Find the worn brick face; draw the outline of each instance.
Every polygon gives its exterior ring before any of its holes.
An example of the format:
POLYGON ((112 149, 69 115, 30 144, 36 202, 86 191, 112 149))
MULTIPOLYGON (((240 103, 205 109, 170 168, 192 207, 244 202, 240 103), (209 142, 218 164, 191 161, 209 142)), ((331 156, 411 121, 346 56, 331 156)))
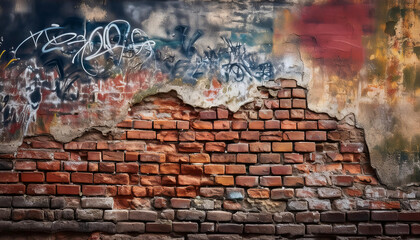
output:
POLYGON ((368 152, 361 130, 321 113, 311 112, 306 101, 306 90, 298 86, 295 80, 277 80, 278 86, 269 90, 261 88, 261 97, 233 113, 221 106, 208 109, 195 109, 180 102, 155 96, 151 102, 135 104, 127 118, 116 126, 119 133, 98 137, 87 135, 64 144, 50 139, 43 141, 27 138, 15 154, 0 155, 0 231, 19 230, 24 225, 33 232, 72 231, 123 233, 133 235, 139 233, 151 234, 162 233, 158 238, 175 237, 194 239, 237 239, 252 237, 258 239, 263 235, 268 238, 316 238, 343 236, 352 239, 363 239, 371 237, 408 237, 420 235, 420 199, 415 190, 392 190, 381 184, 370 165, 368 152))

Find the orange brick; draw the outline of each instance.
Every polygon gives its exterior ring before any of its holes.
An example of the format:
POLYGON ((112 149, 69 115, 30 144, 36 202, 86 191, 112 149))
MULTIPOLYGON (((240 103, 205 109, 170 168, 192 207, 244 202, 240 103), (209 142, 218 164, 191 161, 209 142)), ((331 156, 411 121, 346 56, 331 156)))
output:
POLYGON ((157 164, 141 164, 140 167, 140 172, 144 174, 159 174, 159 165, 157 164))
POLYGON ((208 152, 224 152, 226 148, 226 143, 222 142, 207 142, 205 146, 205 150, 208 152))
POLYGON ((273 117, 273 110, 259 110, 258 115, 260 119, 269 120, 267 119, 272 119, 273 117))
POLYGON ((264 177, 260 177, 260 185, 263 186, 269 187, 276 186, 282 186, 282 180, 281 176, 262 176, 264 177))
POLYGON ((359 164, 343 164, 343 173, 346 174, 361 174, 361 168, 359 164))
POLYGON ((205 165, 204 168, 204 173, 207 174, 224 174, 225 172, 225 167, 224 165, 210 164, 209 165, 205 165))
POLYGON ((249 187, 253 187, 258 185, 258 177, 256 176, 237 176, 235 179, 236 185, 240 186, 249 187))
POLYGON ((134 128, 137 129, 152 129, 153 125, 153 122, 151 121, 140 120, 136 120, 135 122, 134 120, 134 128))
POLYGON ((257 161, 257 155, 255 154, 238 154, 237 157, 237 163, 256 163, 257 161))
POLYGON ((300 187, 304 185, 304 181, 303 177, 291 176, 285 176, 283 180, 284 180, 283 183, 284 186, 293 187, 300 187))
POLYGON ((230 129, 230 121, 216 121, 212 124, 214 125, 214 129, 219 130, 225 130, 230 129))
POLYGON ((295 151, 300 152, 315 152, 316 150, 315 143, 313 142, 296 142, 295 144, 294 142, 295 150, 295 151))
POLYGON ((228 141, 237 140, 239 139, 239 135, 238 132, 228 131, 222 131, 217 133, 216 132, 215 138, 216 140, 221 141, 228 141))
POLYGON ((243 130, 247 129, 247 125, 248 125, 247 121, 233 121, 232 124, 232 129, 235 130, 243 130))
POLYGON ((197 153, 195 154, 190 154, 190 162, 193 163, 208 163, 210 162, 210 158, 209 154, 203 153, 197 153))
POLYGON ((165 163, 160 165, 160 174, 176 174, 176 175, 180 173, 180 168, 179 164, 171 163, 165 163))
POLYGON ((246 169, 245 165, 226 165, 226 174, 246 174, 246 169))
POLYGON ((250 143, 250 152, 270 152, 271 150, 271 143, 269 142, 253 142, 255 143, 250 143))
POLYGON ((297 125, 295 121, 293 121, 285 120, 281 122, 281 129, 286 130, 295 130, 297 129, 297 125))
POLYGON ((148 131, 144 130, 144 131, 139 130, 137 131, 127 131, 127 139, 140 139, 149 140, 156 139, 156 132, 154 131, 148 131))
POLYGON ((155 120, 153 123, 153 128, 156 129, 176 129, 176 121, 172 120, 155 120))
POLYGON ((160 131, 157 135, 157 139, 162 142, 165 141, 178 141, 178 132, 176 131, 160 131))
POLYGON ((248 152, 249 146, 247 143, 236 143, 232 144, 228 144, 228 152, 248 152))
POLYGON ((213 129, 213 125, 212 122, 202 121, 196 121, 192 123, 192 128, 199 130, 209 130, 213 129))
POLYGON ((270 190, 265 188, 251 188, 247 190, 248 195, 250 198, 265 199, 266 199, 270 197, 270 190))
POLYGON ((215 176, 215 180, 216 184, 217 184, 225 186, 233 186, 234 184, 234 177, 232 176, 228 176, 224 175, 226 176, 215 176))
POLYGON ((265 122, 263 121, 251 121, 253 122, 249 122, 249 129, 252 130, 264 130, 265 122))
POLYGON ((179 185, 183 185, 200 186, 201 184, 201 176, 197 175, 178 175, 178 183, 179 185))
POLYGON ((272 145, 272 151, 275 152, 292 152, 293 150, 293 143, 289 142, 273 142, 272 145))

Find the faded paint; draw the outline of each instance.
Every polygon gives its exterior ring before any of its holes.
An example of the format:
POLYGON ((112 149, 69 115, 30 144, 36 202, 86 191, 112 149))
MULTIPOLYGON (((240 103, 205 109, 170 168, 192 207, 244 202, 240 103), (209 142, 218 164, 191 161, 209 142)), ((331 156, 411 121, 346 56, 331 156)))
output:
POLYGON ((189 105, 206 108, 225 104, 233 112, 258 95, 257 87, 267 85, 271 79, 282 78, 296 79, 300 85, 308 88, 308 104, 311 109, 342 119, 349 115, 359 127, 364 127, 372 163, 384 183, 394 187, 420 183, 420 69, 419 56, 420 28, 419 17, 420 3, 416 1, 288 1, 280 3, 252 1, 220 2, 182 1, 137 2, 125 1, 106 1, 102 3, 87 1, 58 3, 47 1, 4 1, 0 7, 2 20, 0 48, 6 51, 0 57, 1 151, 11 152, 15 150, 25 135, 50 134, 57 140, 67 142, 91 128, 106 132, 126 116, 131 105, 150 95, 174 90, 183 101, 189 105))

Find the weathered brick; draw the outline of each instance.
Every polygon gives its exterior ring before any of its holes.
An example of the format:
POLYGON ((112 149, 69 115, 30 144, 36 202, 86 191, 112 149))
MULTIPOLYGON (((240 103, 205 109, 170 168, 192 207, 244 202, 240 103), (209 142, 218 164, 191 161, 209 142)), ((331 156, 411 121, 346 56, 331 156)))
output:
POLYGON ((248 128, 251 130, 264 130, 265 123, 263 122, 265 121, 251 121, 250 123, 249 121, 248 128))
POLYGON ((102 220, 103 216, 103 210, 101 209, 77 209, 76 212, 76 217, 78 220, 89 221, 102 220))
POLYGON ((216 225, 216 231, 222 233, 235 233, 239 234, 243 232, 243 224, 224 223, 223 223, 221 223, 216 225))
POLYGON ((288 109, 292 108, 292 101, 293 100, 289 99, 285 98, 287 99, 281 99, 279 100, 279 104, 281 109, 288 109))
POLYGON ((382 235, 382 226, 381 224, 369 223, 362 223, 358 224, 358 234, 361 235, 382 235))
POLYGON ((278 186, 282 186, 282 178, 279 176, 262 176, 264 177, 260 177, 260 185, 263 186, 271 187, 278 186))
POLYGON ((193 163, 209 163, 210 161, 210 155, 205 153, 198 153, 194 154, 190 154, 190 162, 193 163))
POLYGON ((206 212, 205 211, 195 210, 178 210, 176 214, 177 218, 177 219, 182 220, 195 221, 199 221, 203 222, 204 221, 206 216, 206 212))
POLYGON ((244 232, 250 234, 264 234, 271 235, 275 234, 275 225, 271 224, 245 224, 244 232))
MULTIPOLYGON (((308 202, 303 200, 292 200, 287 203, 287 208, 288 210, 297 211, 304 211, 308 210, 308 202)), ((290 196, 293 197, 293 196, 294 195, 290 196)))
POLYGON ((318 128, 324 130, 332 130, 337 129, 337 122, 334 120, 319 120, 318 123, 318 128))
POLYGON ((272 189, 271 192, 271 199, 276 200, 284 199, 288 199, 293 198, 294 194, 294 190, 292 189, 272 189))
POLYGON ((208 198, 215 197, 222 197, 224 194, 224 188, 215 188, 217 187, 211 188, 207 188, 208 187, 204 188, 200 188, 200 195, 204 197, 210 197, 208 198))
POLYGON ((346 143, 342 142, 341 144, 340 142, 340 151, 343 153, 362 153, 364 150, 364 144, 360 143, 346 143))
POLYGON ((302 236, 305 235, 305 225, 301 224, 279 224, 277 225, 276 226, 276 233, 280 235, 284 235, 290 237, 298 236, 302 236))
POLYGON ((321 222, 327 222, 336 223, 345 222, 346 217, 345 213, 337 211, 330 211, 326 212, 322 212, 320 216, 321 218, 320 217, 321 222))
POLYGON ((276 165, 271 167, 271 171, 273 175, 292 175, 292 166, 288 165, 276 165))
POLYGON ((36 220, 41 221, 45 219, 44 213, 45 212, 39 209, 13 209, 12 214, 12 218, 14 221, 29 220, 36 220))
POLYGON ((272 145, 272 151, 275 152, 292 152, 293 150, 293 143, 289 142, 273 142, 272 145))
POLYGON ((288 119, 290 118, 289 114, 289 110, 276 110, 274 113, 275 118, 278 119, 288 119))
POLYGON ((258 131, 242 131, 241 134, 240 138, 244 140, 253 141, 251 140, 256 140, 258 141, 260 137, 260 132, 258 131))
POLYGON ((0 172, 0 183, 8 183, 19 182, 19 173, 11 172, 0 172))
POLYGON ((149 140, 156 139, 156 133, 155 131, 141 130, 137 130, 135 131, 127 131, 127 139, 138 139, 149 140))
POLYGON ((195 143, 180 143, 178 148, 179 152, 201 152, 203 149, 203 145, 202 143, 198 143, 194 142, 195 143))
POLYGON ((207 214, 207 220, 210 221, 222 222, 231 221, 232 217, 232 213, 225 211, 208 211, 207 214))
POLYGON ((271 163, 278 164, 282 161, 281 160, 280 154, 273 153, 270 153, 266 154, 260 154, 259 157, 259 161, 260 163, 265 164, 271 163))
POLYGON ((342 195, 341 189, 333 188, 318 188, 318 194, 320 198, 340 198, 342 195))
POLYGON ((232 152, 239 153, 248 152, 249 150, 249 145, 246 143, 231 143, 233 144, 228 144, 227 148, 228 152, 232 152))
POLYGON ((70 142, 66 144, 64 144, 64 149, 69 150, 95 150, 96 148, 96 142, 70 142))
POLYGON ((304 181, 303 177, 291 176, 285 176, 283 179, 283 185, 289 187, 302 187, 304 185, 304 181))
POLYGON ((233 214, 233 220, 234 222, 245 223, 273 223, 272 214, 268 212, 257 212, 259 213, 253 212, 235 212, 237 213, 233 214))
POLYGON ((256 163, 257 161, 257 155, 255 154, 238 154, 236 159, 237 163, 256 163))
POLYGON ((123 185, 125 184, 129 184, 129 178, 128 174, 109 174, 95 173, 94 176, 94 183, 97 184, 119 184, 123 185))
POLYGON ((91 208, 108 209, 112 209, 114 204, 114 202, 113 198, 101 198, 95 197, 97 198, 82 198, 81 200, 81 204, 82 208, 91 208))
POLYGON ((229 199, 239 200, 244 199, 245 193, 244 189, 242 188, 238 188, 234 187, 236 188, 226 188, 226 197, 229 199))
POLYGON ((149 210, 130 210, 129 213, 129 220, 144 221, 156 221, 157 219, 157 212, 149 210))
POLYGON ((157 153, 140 153, 140 161, 143 162, 165 162, 166 158, 165 154, 157 153))
POLYGON ((226 165, 226 174, 246 174, 246 169, 245 165, 226 165))
POLYGON ((300 131, 285 131, 283 134, 283 139, 286 141, 292 141, 305 140, 305 133, 300 131))
POLYGON ((192 123, 192 128, 199 130, 209 130, 213 129, 213 125, 212 122, 202 121, 196 121, 192 123))
POLYGON ((226 148, 226 143, 222 142, 207 142, 205 145, 205 150, 208 152, 224 152, 226 148))
POLYGON ((398 212, 396 211, 372 211, 371 214, 371 220, 376 221, 398 221, 398 212))
POLYGON ((320 214, 317 212, 300 212, 296 213, 296 222, 299 223, 318 223, 320 219, 320 214))
POLYGON ((144 233, 145 231, 145 225, 144 223, 130 222, 118 222, 116 226, 116 229, 117 233, 144 233))
POLYGON ((258 185, 258 177, 250 176, 237 176, 235 179, 235 181, 236 185, 240 186, 253 187, 258 185))
POLYGON ((263 199, 267 199, 270 198, 270 190, 266 188, 251 188, 247 190, 248 196, 251 198, 263 199))
POLYGON ((290 212, 277 212, 273 214, 273 218, 275 222, 286 223, 293 223, 294 221, 294 214, 290 212))

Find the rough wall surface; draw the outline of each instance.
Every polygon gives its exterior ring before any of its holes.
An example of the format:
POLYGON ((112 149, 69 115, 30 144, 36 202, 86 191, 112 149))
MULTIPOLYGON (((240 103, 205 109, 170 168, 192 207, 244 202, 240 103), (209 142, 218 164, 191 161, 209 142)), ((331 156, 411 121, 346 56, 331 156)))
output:
POLYGON ((97 129, 105 133, 126 116, 130 106, 145 97, 160 92, 175 90, 185 103, 202 108, 223 105, 235 112, 244 104, 252 101, 257 93, 257 86, 265 86, 271 79, 281 78, 296 79, 299 85, 308 88, 308 104, 312 109, 341 119, 353 114, 357 125, 366 131, 366 142, 370 152, 371 161, 382 183, 395 188, 420 183, 420 67, 419 63, 420 21, 419 16, 420 2, 415 0, 387 1, 354 0, 216 1, 102 1, 3 0, 0 7, 0 49, 0 152, 15 152, 25 136, 50 134, 58 141, 66 143, 82 135, 86 130, 97 129))
POLYGON ((78 233, 78 237, 106 238, 181 239, 266 239, 283 238, 362 239, 387 236, 394 238, 420 237, 420 192, 418 187, 404 190, 392 190, 380 184, 371 166, 362 130, 351 125, 349 119, 340 121, 325 114, 311 111, 307 106, 306 89, 297 86, 294 80, 275 80, 270 88, 260 88, 258 98, 233 113, 224 108, 198 109, 185 104, 172 93, 147 97, 140 103, 132 106, 126 119, 118 124, 111 134, 104 135, 99 132, 89 132, 74 141, 64 144, 45 136, 26 137, 16 154, 0 154, 0 230, 4 238, 18 236, 20 232, 45 232, 31 237, 54 239, 73 236, 62 232, 78 233))

